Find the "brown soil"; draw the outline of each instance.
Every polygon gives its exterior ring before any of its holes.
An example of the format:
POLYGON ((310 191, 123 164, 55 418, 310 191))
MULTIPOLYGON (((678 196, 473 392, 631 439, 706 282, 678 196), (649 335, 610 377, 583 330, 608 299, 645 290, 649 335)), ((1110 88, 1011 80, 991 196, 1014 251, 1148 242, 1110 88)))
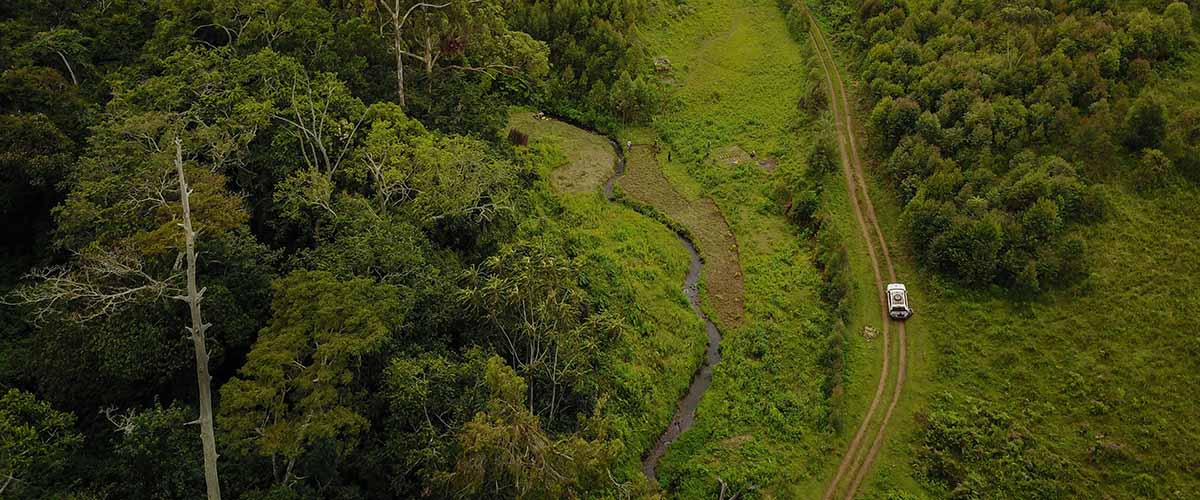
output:
POLYGON ((726 329, 740 325, 742 319, 744 286, 739 257, 738 244, 720 209, 711 199, 705 198, 692 202, 677 191, 663 174, 652 147, 648 145, 634 145, 626 157, 626 172, 616 183, 634 201, 656 208, 668 218, 682 225, 690 234, 704 262, 702 280, 704 288, 719 325, 726 329))
POLYGON ((897 281, 886 239, 879 226, 865 181, 865 174, 856 139, 851 108, 845 86, 823 33, 813 17, 808 13, 813 43, 823 68, 833 107, 844 174, 858 225, 867 247, 878 289, 882 319, 883 357, 881 370, 874 397, 832 480, 825 491, 824 499, 829 500, 837 494, 843 478, 850 481, 845 491, 845 499, 853 498, 858 488, 871 468, 884 440, 885 432, 902 393, 907 369, 907 346, 904 322, 897 322, 898 340, 897 344, 898 355, 897 372, 889 404, 877 426, 869 448, 864 450, 864 438, 876 412, 885 388, 890 365, 889 324, 884 282, 876 246, 882 254, 889 281, 897 281))
POLYGON ((716 163, 721 166, 735 166, 748 163, 753 161, 752 155, 737 145, 733 145, 715 152, 713 158, 716 163))

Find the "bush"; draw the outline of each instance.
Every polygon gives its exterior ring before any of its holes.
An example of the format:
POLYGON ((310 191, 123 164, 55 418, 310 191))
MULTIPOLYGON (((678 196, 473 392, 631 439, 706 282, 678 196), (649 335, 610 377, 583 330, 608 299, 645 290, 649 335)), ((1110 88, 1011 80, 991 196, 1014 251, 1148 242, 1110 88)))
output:
POLYGON ((526 134, 514 128, 509 131, 508 138, 509 142, 514 145, 519 146, 528 146, 529 142, 529 136, 526 134))
POLYGON ((1165 106, 1158 99, 1148 95, 1144 95, 1135 101, 1127 113, 1125 121, 1126 144, 1133 150, 1138 150, 1146 148, 1156 148, 1160 147, 1165 137, 1167 128, 1166 111, 1165 106))
POLYGON ((1135 186, 1142 191, 1149 191, 1165 186, 1173 169, 1171 160, 1162 152, 1156 149, 1144 149, 1139 158, 1135 172, 1135 186))
POLYGON ((1068 460, 1045 447, 1034 431, 1026 427, 1025 422, 1036 416, 1029 415, 1012 416, 992 402, 967 396, 956 396, 944 393, 935 397, 929 407, 917 415, 918 428, 916 468, 926 482, 937 488, 953 492, 953 498, 1010 498, 1047 499, 1068 497, 1075 470, 1068 460))

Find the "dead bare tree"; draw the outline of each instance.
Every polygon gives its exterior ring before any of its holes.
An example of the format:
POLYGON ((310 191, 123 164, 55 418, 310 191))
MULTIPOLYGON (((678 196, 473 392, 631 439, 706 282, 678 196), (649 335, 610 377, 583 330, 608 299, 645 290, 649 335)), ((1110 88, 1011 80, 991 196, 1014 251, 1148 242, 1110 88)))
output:
MULTIPOLYGON (((136 253, 128 249, 92 250, 77 256, 75 267, 56 266, 33 270, 25 277, 37 285, 20 287, 0 301, 9 305, 33 305, 33 319, 43 321, 49 316, 66 311, 69 318, 80 323, 91 321, 114 313, 124 307, 146 299, 173 298, 188 303, 192 325, 186 328, 194 344, 200 411, 199 418, 194 422, 200 426, 208 500, 220 500, 220 488, 216 462, 218 457, 213 421, 211 382, 205 333, 211 325, 202 321, 200 305, 206 289, 197 287, 195 238, 198 234, 192 224, 190 198, 192 191, 187 182, 182 159, 182 139, 177 135, 174 140, 175 149, 173 162, 178 180, 182 219, 179 225, 184 232, 185 247, 174 268, 178 269, 182 261, 186 261, 184 289, 177 285, 181 273, 176 272, 165 278, 155 277, 136 253)), ((168 201, 156 182, 148 195, 135 201, 164 204, 168 201)))
POLYGON ((406 108, 404 69, 404 57, 406 56, 425 61, 422 57, 405 50, 405 44, 404 40, 406 27, 409 17, 419 9, 440 9, 450 6, 450 2, 439 4, 420 2, 412 5, 406 10, 402 9, 402 0, 379 0, 379 4, 386 12, 392 27, 393 49, 395 54, 398 97, 398 103, 401 108, 406 108))
POLYGON ((51 315, 63 312, 59 305, 77 304, 83 307, 65 312, 73 321, 84 323, 108 315, 131 303, 148 297, 159 298, 179 291, 172 283, 175 276, 165 279, 159 279, 151 275, 144 267, 143 261, 133 253, 122 249, 110 250, 93 250, 77 255, 77 263, 74 267, 54 266, 36 269, 26 274, 25 279, 37 282, 37 286, 20 287, 4 298, 0 302, 7 305, 35 305, 32 311, 34 322, 42 323, 51 315))
POLYGON ((197 421, 200 427, 203 449, 207 495, 209 500, 220 500, 220 487, 216 464, 218 456, 216 448, 213 420, 211 388, 211 377, 209 373, 209 357, 206 347, 206 331, 211 325, 202 321, 200 305, 205 289, 197 289, 195 239, 197 232, 193 229, 190 210, 190 196, 192 191, 188 186, 182 160, 182 141, 177 135, 174 140, 175 150, 174 164, 178 177, 182 210, 182 227, 185 236, 186 276, 186 294, 175 297, 188 303, 192 324, 187 329, 193 341, 199 394, 200 415, 197 421))

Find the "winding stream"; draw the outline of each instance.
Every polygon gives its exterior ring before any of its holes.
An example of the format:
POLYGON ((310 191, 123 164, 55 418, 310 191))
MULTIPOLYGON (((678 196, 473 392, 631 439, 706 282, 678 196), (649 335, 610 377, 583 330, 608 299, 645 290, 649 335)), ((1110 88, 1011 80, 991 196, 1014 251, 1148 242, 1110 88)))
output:
MULTIPOLYGON (((717 327, 701 309, 699 294, 699 281, 703 262, 694 244, 683 235, 676 233, 679 240, 691 256, 689 270, 685 278, 683 290, 693 310, 699 318, 704 321, 708 340, 704 360, 694 375, 687 392, 677 404, 675 413, 670 423, 661 435, 654 446, 643 459, 642 469, 648 479, 657 482, 656 468, 660 459, 664 456, 670 444, 693 425, 696 411, 703 395, 711 385, 714 367, 721 360, 720 349, 721 336, 717 327)), ((614 201, 613 190, 616 182, 625 172, 626 165, 624 151, 617 142, 610 140, 617 159, 613 176, 606 183, 604 189, 605 197, 610 201, 614 201)))

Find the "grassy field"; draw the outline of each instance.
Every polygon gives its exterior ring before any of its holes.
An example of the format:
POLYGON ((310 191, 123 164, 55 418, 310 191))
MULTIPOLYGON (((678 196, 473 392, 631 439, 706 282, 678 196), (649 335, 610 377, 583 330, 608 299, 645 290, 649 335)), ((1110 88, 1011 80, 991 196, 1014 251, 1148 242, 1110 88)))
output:
POLYGON ((607 138, 581 130, 569 124, 555 120, 535 118, 534 113, 527 110, 515 109, 510 113, 509 128, 531 134, 533 139, 539 140, 558 147, 567 154, 567 163, 552 170, 549 178, 551 187, 557 192, 565 194, 583 194, 594 193, 612 176, 615 157, 612 147, 607 138))
POLYGON ((703 304, 706 310, 715 311, 714 322, 724 329, 734 329, 741 325, 744 307, 744 281, 738 253, 738 244, 720 210, 712 200, 706 197, 690 200, 678 191, 664 174, 652 147, 645 145, 635 145, 627 155, 627 170, 617 183, 624 194, 641 204, 652 206, 670 220, 682 226, 693 241, 704 263, 701 284, 705 300, 703 304))
MULTIPOLYGON (((514 110, 510 124, 529 134, 532 144, 560 150, 562 162, 547 175, 558 194, 556 205, 561 211, 541 220, 565 227, 589 273, 585 278, 592 296, 627 319, 631 328, 620 360, 609 371, 618 396, 606 406, 626 447, 615 475, 620 481, 644 481, 640 467, 641 456, 650 448, 672 417, 676 401, 687 386, 704 353, 706 338, 702 322, 691 310, 681 286, 688 269, 689 256, 672 231, 660 223, 619 204, 604 200, 599 188, 613 171, 614 153, 605 138, 554 120, 532 120, 529 111, 514 110), (570 172, 569 180, 588 179, 589 190, 581 190, 581 182, 559 183, 564 169, 570 172)), ((544 227, 522 228, 531 235, 548 229, 544 227)))
MULTIPOLYGON (((888 442, 860 496, 864 498, 887 498, 901 491, 918 498, 946 496, 950 493, 920 478, 922 445, 920 427, 931 411, 945 411, 962 419, 956 430, 966 433, 1001 430, 1006 436, 972 435, 966 444, 1000 443, 1037 452, 1018 456, 1026 460, 1055 463, 1058 473, 1042 491, 1051 499, 1056 494, 1074 498, 1200 498, 1200 408, 1191 388, 1200 383, 1200 342, 1193 325, 1200 312, 1200 293, 1196 292, 1200 252, 1194 243, 1200 236, 1200 197, 1195 186, 1177 178, 1161 192, 1137 194, 1128 185, 1126 158, 1115 158, 1108 178, 1101 179, 1111 208, 1105 222, 1081 229, 1088 244, 1091 276, 1078 286, 1020 300, 998 290, 972 290, 937 279, 915 267, 897 222, 899 211, 895 195, 876 181, 871 187, 880 221, 892 241, 901 279, 909 281, 917 316, 909 323, 909 382, 888 442), (970 419, 989 415, 999 424, 990 428, 970 419)), ((877 375, 878 353, 858 338, 852 342, 849 392, 852 416, 860 415, 877 375)), ((1184 103, 1200 98, 1200 65, 1194 55, 1176 77, 1156 84, 1173 102, 1184 103)), ((857 286, 854 318, 870 317, 875 308, 866 260, 852 238, 847 239, 857 286)), ((854 235, 854 223, 841 178, 829 178, 824 201, 843 235, 854 235)), ((992 456, 967 457, 964 461, 985 481, 1014 466, 1003 452, 992 456)))
POLYGON ((643 29, 653 56, 666 56, 674 68, 668 78, 673 101, 649 128, 628 133, 635 144, 659 141, 663 149, 656 159, 676 192, 692 202, 711 196, 736 236, 745 286, 745 312, 741 327, 723 326, 723 360, 716 368, 713 385, 700 404, 695 427, 672 445, 659 468, 660 482, 672 498, 716 498, 722 481, 743 498, 803 498, 796 486, 820 473, 829 450, 830 431, 826 427, 827 403, 820 387, 824 381, 818 360, 829 332, 827 314, 817 292, 820 281, 808 243, 794 232, 782 215, 784 202, 773 196, 777 172, 800 168, 805 136, 797 130, 799 117, 795 104, 806 82, 795 77, 809 74, 796 44, 789 38, 782 16, 772 0, 693 1, 659 13, 661 21, 643 29))

